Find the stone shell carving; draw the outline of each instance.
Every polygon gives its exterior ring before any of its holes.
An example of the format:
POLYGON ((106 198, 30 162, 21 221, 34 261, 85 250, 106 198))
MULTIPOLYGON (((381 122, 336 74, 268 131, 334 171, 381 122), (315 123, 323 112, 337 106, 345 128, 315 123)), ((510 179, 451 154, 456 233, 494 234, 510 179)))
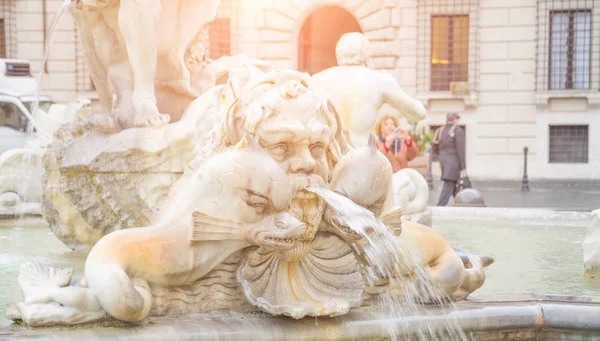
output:
POLYGON ((305 316, 334 316, 347 313, 350 308, 360 306, 364 289, 364 285, 356 259, 350 246, 336 236, 325 233, 318 233, 313 241, 303 243, 293 250, 283 251, 260 247, 246 253, 238 272, 238 278, 242 285, 246 296, 252 304, 273 315, 285 315, 300 319, 305 316))

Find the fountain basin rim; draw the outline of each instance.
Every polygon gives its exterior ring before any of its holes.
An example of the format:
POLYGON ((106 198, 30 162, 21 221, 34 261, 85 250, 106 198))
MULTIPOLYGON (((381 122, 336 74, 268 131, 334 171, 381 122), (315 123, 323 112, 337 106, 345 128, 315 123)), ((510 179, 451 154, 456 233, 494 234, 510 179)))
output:
POLYGON ((589 223, 590 211, 572 211, 556 210, 545 208, 513 208, 491 207, 467 207, 463 206, 443 207, 435 206, 431 208, 434 219, 440 219, 444 220, 449 219, 482 220, 495 220, 499 219, 520 220, 566 221, 581 222, 589 223))
MULTIPOLYGON (((395 328, 397 335, 410 335, 428 326, 443 328, 448 317, 456 318, 466 334, 482 332, 496 332, 520 330, 573 330, 593 332, 600 332, 600 302, 569 302, 568 297, 561 300, 533 296, 529 299, 544 299, 538 302, 529 300, 513 301, 510 296, 505 297, 511 301, 483 301, 484 297, 455 304, 456 310, 450 311, 431 306, 422 308, 416 315, 390 319, 386 311, 376 311, 382 307, 368 307, 356 309, 346 315, 330 318, 307 318, 296 320, 284 317, 276 317, 261 313, 244 314, 240 313, 218 312, 207 314, 197 314, 177 317, 151 318, 133 326, 115 322, 111 325, 92 325, 64 328, 47 328, 27 329, 16 326, 0 329, 0 335, 8 340, 73 340, 99 338, 106 340, 151 340, 166 339, 189 340, 199 339, 206 340, 220 340, 234 338, 270 340, 290 339, 297 340, 332 339, 340 340, 384 338, 390 325, 395 328)), ((572 297, 571 301, 578 299, 582 300, 590 298, 572 297)))

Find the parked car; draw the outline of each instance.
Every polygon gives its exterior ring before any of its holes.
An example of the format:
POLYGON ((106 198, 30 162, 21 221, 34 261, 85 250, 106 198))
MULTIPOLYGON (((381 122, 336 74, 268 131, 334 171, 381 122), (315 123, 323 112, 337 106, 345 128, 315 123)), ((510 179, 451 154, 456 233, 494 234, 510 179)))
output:
MULTIPOLYGON (((0 59, 0 154, 8 150, 16 148, 22 148, 26 145, 28 138, 26 131, 30 116, 34 118, 33 108, 36 97, 36 93, 38 84, 35 78, 31 75, 29 62, 25 60, 7 59, 0 59)), ((38 108, 45 113, 49 112, 50 108, 54 103, 51 98, 42 94, 39 98, 38 108)))

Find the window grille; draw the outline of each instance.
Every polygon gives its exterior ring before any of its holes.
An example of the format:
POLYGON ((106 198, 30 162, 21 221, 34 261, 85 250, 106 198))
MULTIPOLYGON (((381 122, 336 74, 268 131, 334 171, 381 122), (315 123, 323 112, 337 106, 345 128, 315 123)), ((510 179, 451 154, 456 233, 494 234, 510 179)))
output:
POLYGON ((2 0, 0 3, 0 58, 15 58, 17 46, 16 33, 16 21, 15 17, 16 13, 15 8, 16 2, 12 0, 2 0))
POLYGON ((549 127, 549 163, 588 163, 589 137, 589 130, 587 125, 553 125, 549 127))
POLYGON ((477 0, 424 0, 418 2, 417 14, 418 26, 417 56, 418 60, 417 81, 419 92, 440 91, 453 91, 453 84, 462 84, 461 88, 467 87, 469 93, 476 91, 478 75, 478 31, 479 6, 477 0))
POLYGON ((77 92, 88 92, 95 91, 95 87, 93 83, 89 69, 85 59, 83 48, 83 44, 78 33, 76 29, 74 29, 75 53, 75 67, 76 89, 77 92))
POLYGON ((238 46, 239 42, 237 38, 239 34, 239 29, 241 0, 222 0, 219 5, 216 19, 207 24, 208 38, 208 57, 214 60, 224 56, 237 54, 239 50, 238 46))
POLYGON ((538 90, 600 90, 600 10, 600 1, 594 0, 538 0, 538 72, 536 85, 538 90))
POLYGON ((223 56, 231 55, 231 18, 216 18, 215 20, 208 24, 209 42, 209 57, 212 59, 217 59, 223 56))

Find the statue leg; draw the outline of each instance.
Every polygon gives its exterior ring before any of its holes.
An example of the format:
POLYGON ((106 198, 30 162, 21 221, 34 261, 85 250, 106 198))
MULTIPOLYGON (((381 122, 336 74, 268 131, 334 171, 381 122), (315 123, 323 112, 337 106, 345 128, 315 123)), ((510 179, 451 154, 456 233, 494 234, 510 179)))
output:
POLYGON ((112 102, 112 96, 108 84, 108 69, 113 48, 116 44, 115 35, 107 24, 101 11, 83 11, 71 7, 71 12, 76 22, 80 35, 83 47, 84 54, 88 63, 91 77, 94 83, 96 92, 98 93, 100 104, 104 112, 108 113, 111 108, 112 102))
MULTIPOLYGON (((155 90, 159 111, 168 110, 172 121, 179 120, 190 103, 201 94, 198 84, 193 84, 189 66, 186 62, 186 54, 189 58, 190 49, 196 51, 196 57, 201 57, 203 50, 207 47, 205 41, 201 39, 196 42, 197 38, 202 38, 201 32, 205 24, 214 19, 219 1, 215 0, 206 1, 186 0, 162 0, 160 30, 158 34, 158 63, 156 73, 155 90)), ((202 64, 202 60, 196 60, 196 68, 203 69, 207 67, 202 64)), ((210 87, 215 83, 209 79, 210 87)))
POLYGON ((126 46, 128 58, 133 74, 133 92, 132 97, 135 114, 133 120, 133 126, 160 126, 168 123, 170 119, 169 115, 159 114, 154 90, 157 62, 157 40, 161 10, 161 0, 121 0, 118 16, 118 24, 126 46))

